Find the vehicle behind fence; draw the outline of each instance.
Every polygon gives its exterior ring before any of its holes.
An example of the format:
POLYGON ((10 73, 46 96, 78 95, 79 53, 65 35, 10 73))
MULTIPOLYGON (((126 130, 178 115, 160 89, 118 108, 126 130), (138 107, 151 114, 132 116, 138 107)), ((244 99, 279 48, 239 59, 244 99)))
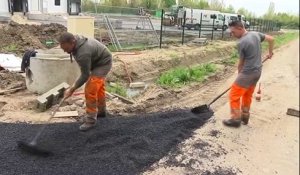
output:
POLYGON ((151 47, 162 47, 163 45, 178 44, 185 44, 191 42, 209 40, 229 40, 231 37, 228 27, 229 22, 233 20, 241 20, 249 32, 250 31, 256 31, 265 33, 275 31, 279 31, 280 27, 277 22, 268 20, 247 18, 234 14, 221 14, 217 12, 202 10, 194 10, 191 14, 189 10, 181 11, 175 16, 163 10, 155 11, 150 11, 143 8, 126 8, 122 7, 100 6, 99 5, 95 7, 94 11, 85 12, 82 14, 96 17, 95 18, 95 38, 109 45, 110 49, 117 51, 121 51, 133 49, 143 49, 151 47))

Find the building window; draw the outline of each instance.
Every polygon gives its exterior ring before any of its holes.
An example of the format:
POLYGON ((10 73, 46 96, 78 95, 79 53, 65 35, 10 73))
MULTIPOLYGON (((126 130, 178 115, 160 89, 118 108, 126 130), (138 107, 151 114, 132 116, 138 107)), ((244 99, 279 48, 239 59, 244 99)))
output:
POLYGON ((60 6, 61 2, 60 0, 55 0, 55 6, 60 6))

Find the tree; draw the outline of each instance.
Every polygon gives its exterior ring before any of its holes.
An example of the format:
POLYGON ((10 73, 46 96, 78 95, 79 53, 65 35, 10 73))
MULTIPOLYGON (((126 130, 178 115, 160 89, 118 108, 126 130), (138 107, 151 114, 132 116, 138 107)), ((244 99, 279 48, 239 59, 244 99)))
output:
POLYGON ((162 2, 163 6, 167 8, 171 7, 171 6, 176 4, 176 0, 162 0, 162 2))
POLYGON ((179 0, 179 4, 183 6, 191 8, 195 8, 196 6, 194 0, 179 0))
POLYGON ((141 5, 146 8, 149 9, 156 9, 157 7, 157 2, 152 0, 142 0, 142 1, 141 5))
POLYGON ((202 9, 209 9, 209 2, 208 4, 207 0, 200 0, 198 4, 197 3, 197 8, 202 9))
POLYGON ((223 12, 230 13, 235 13, 235 10, 233 6, 231 5, 228 6, 228 7, 223 10, 223 12))
POLYGON ((211 11, 212 10, 222 11, 224 6, 224 4, 223 0, 219 1, 221 0, 211 0, 210 7, 211 11))
POLYGON ((274 2, 270 2, 270 4, 268 10, 264 16, 264 18, 269 19, 270 20, 274 18, 275 14, 275 3, 274 2))
POLYGON ((122 6, 126 4, 127 4, 126 0, 112 0, 110 1, 112 6, 122 6))

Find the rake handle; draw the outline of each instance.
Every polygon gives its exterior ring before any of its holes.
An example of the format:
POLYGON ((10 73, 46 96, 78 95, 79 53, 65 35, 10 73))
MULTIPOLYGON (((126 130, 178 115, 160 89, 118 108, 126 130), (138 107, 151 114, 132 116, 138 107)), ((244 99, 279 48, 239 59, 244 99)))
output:
POLYGON ((65 96, 59 103, 58 105, 54 110, 49 118, 46 122, 48 123, 44 125, 41 127, 41 128, 37 133, 33 139, 30 143, 31 145, 35 145, 37 140, 43 132, 48 125, 50 120, 54 117, 59 108, 66 99, 65 96))

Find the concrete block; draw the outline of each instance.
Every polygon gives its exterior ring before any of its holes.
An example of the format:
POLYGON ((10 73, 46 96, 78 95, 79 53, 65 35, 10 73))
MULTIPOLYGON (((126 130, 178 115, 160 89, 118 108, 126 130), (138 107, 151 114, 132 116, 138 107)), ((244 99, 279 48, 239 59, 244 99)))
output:
POLYGON ((206 45, 207 43, 207 39, 205 38, 197 38, 195 39, 191 42, 202 45, 206 45))
POLYGON ((53 97, 52 104, 57 104, 59 101, 60 96, 61 97, 59 92, 57 91, 52 93, 53 97))
POLYGON ((62 83, 45 93, 38 97, 37 100, 38 104, 37 105, 38 110, 43 111, 44 111, 48 109, 53 105, 57 104, 59 102, 59 98, 63 97, 63 94, 66 89, 70 87, 66 82, 62 83))

